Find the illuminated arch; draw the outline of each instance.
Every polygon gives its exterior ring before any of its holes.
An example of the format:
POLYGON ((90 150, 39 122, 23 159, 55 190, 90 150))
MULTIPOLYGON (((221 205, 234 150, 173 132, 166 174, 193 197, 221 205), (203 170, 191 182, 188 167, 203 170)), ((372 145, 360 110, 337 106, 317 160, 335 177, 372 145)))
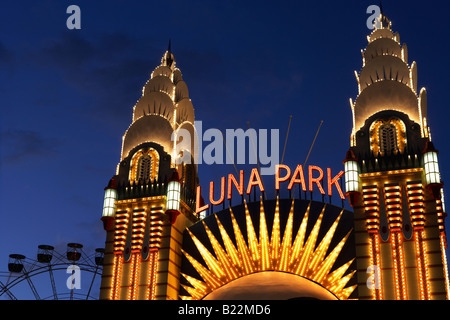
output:
POLYGON ((142 149, 136 152, 132 158, 131 162, 130 171, 130 181, 136 181, 141 180, 145 181, 148 180, 153 181, 158 177, 159 165, 159 161, 160 161, 158 152, 152 148, 145 148, 147 149, 142 149))
POLYGON ((377 155, 380 153, 382 155, 399 152, 403 153, 406 147, 407 140, 406 137, 406 129, 405 125, 403 121, 395 117, 390 118, 377 120, 372 123, 369 130, 370 138, 370 147, 374 154, 377 155))
MULTIPOLYGON (((261 199, 259 221, 253 222, 246 203, 245 204, 245 227, 247 234, 245 238, 231 207, 230 214, 234 235, 228 233, 216 213, 215 217, 221 239, 215 236, 210 227, 202 220, 209 243, 203 243, 189 228, 188 233, 200 255, 202 259, 197 259, 183 249, 182 252, 201 279, 182 273, 189 285, 181 284, 190 296, 181 296, 182 299, 213 299, 230 298, 226 295, 227 289, 239 283, 244 283, 250 276, 257 278, 268 272, 288 274, 294 276, 297 282, 304 284, 304 288, 315 289, 315 298, 324 297, 342 299, 348 299, 357 285, 346 287, 356 271, 348 271, 354 259, 347 261, 340 266, 334 265, 351 233, 351 229, 344 237, 337 239, 337 245, 330 246, 343 213, 344 209, 324 234, 321 228, 322 222, 326 208, 325 204, 311 231, 307 223, 311 219, 309 203, 296 235, 294 231, 294 199, 292 203, 283 234, 280 229, 280 213, 279 198, 276 201, 271 236, 268 231, 264 206, 261 199), (254 225, 259 228, 258 237, 254 225)), ((289 298, 302 296, 299 292, 289 298)), ((251 290, 258 291, 258 285, 251 290)))

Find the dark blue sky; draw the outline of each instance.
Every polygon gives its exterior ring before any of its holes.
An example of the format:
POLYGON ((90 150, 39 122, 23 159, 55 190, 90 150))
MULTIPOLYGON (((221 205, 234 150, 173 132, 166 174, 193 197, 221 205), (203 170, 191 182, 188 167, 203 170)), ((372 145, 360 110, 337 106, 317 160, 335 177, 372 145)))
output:
MULTIPOLYGON (((367 7, 379 1, 83 1, 47 0, 43 1, 3 1, 0 15, 0 271, 6 270, 9 253, 22 253, 33 258, 39 244, 51 244, 64 252, 67 242, 82 242, 89 251, 104 245, 105 234, 100 221, 105 186, 113 174, 120 159, 122 135, 131 123, 133 106, 141 95, 143 86, 159 63, 170 38, 175 59, 188 86, 197 119, 203 121, 204 128, 247 128, 247 120, 255 129, 279 129, 282 149, 290 114, 292 119, 284 162, 292 167, 303 163, 320 122, 324 121, 308 163, 331 168, 336 173, 343 169, 342 161, 348 148, 352 123, 349 98, 356 99, 357 87, 354 72, 362 67, 361 51, 367 44, 367 7), (74 3, 81 8, 81 30, 68 30, 66 8, 74 3)), ((399 32, 401 42, 407 42, 410 62, 417 61, 419 86, 428 89, 428 121, 435 146, 440 150, 440 162, 443 181, 450 175, 450 141, 448 133, 449 44, 450 28, 448 21, 449 3, 445 1, 397 1, 383 1, 384 12, 393 21, 393 30, 399 32)), ((235 169, 231 166, 201 166, 199 171, 202 187, 235 169)), ((273 178, 267 177, 268 184, 273 184, 273 178)))

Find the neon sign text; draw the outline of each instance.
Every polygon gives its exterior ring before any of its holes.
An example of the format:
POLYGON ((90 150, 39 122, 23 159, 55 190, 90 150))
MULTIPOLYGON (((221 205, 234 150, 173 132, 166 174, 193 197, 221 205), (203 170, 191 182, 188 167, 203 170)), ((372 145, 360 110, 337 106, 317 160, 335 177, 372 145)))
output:
MULTIPOLYGON (((326 181, 324 172, 320 167, 312 165, 308 166, 307 171, 308 182, 306 184, 305 173, 302 165, 298 165, 293 172, 288 165, 276 165, 275 170, 275 190, 280 190, 281 183, 289 181, 287 188, 289 191, 298 186, 303 191, 308 191, 312 192, 317 188, 323 195, 328 194, 331 198, 334 186, 337 190, 341 199, 345 198, 339 183, 340 178, 344 175, 344 171, 340 171, 337 175, 333 176, 329 167, 326 171, 326 181), (326 194, 322 182, 327 189, 326 194)), ((244 171, 241 170, 238 177, 231 173, 226 177, 221 177, 220 182, 220 190, 219 197, 215 199, 214 197, 216 185, 214 181, 210 181, 209 188, 209 203, 200 207, 201 186, 197 186, 196 201, 196 213, 198 214, 203 211, 209 209, 210 204, 215 206, 222 204, 226 199, 231 201, 233 188, 242 196, 245 194, 250 195, 254 187, 258 188, 261 193, 265 193, 265 189, 260 174, 256 168, 253 168, 247 183, 247 187, 244 186, 244 171)))

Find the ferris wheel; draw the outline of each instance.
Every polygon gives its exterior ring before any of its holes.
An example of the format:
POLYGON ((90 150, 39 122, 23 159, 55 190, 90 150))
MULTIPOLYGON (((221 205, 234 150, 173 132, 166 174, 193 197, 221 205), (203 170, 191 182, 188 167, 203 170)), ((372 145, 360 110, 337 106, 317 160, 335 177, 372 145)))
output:
POLYGON ((65 254, 56 251, 54 247, 49 245, 39 245, 35 260, 20 254, 9 254, 8 271, 0 271, 0 300, 98 300, 99 294, 104 254, 104 248, 97 248, 93 254, 87 254, 83 249, 83 245, 78 243, 68 243, 65 254))

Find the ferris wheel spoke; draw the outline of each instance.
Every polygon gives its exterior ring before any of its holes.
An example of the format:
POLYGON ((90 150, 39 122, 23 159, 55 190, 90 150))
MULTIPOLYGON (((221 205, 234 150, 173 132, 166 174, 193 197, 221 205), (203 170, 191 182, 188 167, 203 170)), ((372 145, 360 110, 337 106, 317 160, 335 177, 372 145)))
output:
POLYGON ((49 272, 50 278, 52 289, 54 300, 58 300, 58 297, 55 282, 52 266, 50 264, 49 266, 49 272))
POLYGON ((86 300, 89 300, 91 290, 93 286, 96 275, 98 270, 98 266, 97 265, 93 274, 91 282, 86 296, 86 300))
POLYGON ((15 296, 9 289, 9 288, 0 281, 0 296, 6 293, 8 297, 12 300, 19 300, 15 296))
POLYGON ((33 283, 29 274, 24 267, 23 272, 23 273, 29 285, 32 292, 36 299, 36 300, 40 300, 40 297, 36 288, 33 283))

